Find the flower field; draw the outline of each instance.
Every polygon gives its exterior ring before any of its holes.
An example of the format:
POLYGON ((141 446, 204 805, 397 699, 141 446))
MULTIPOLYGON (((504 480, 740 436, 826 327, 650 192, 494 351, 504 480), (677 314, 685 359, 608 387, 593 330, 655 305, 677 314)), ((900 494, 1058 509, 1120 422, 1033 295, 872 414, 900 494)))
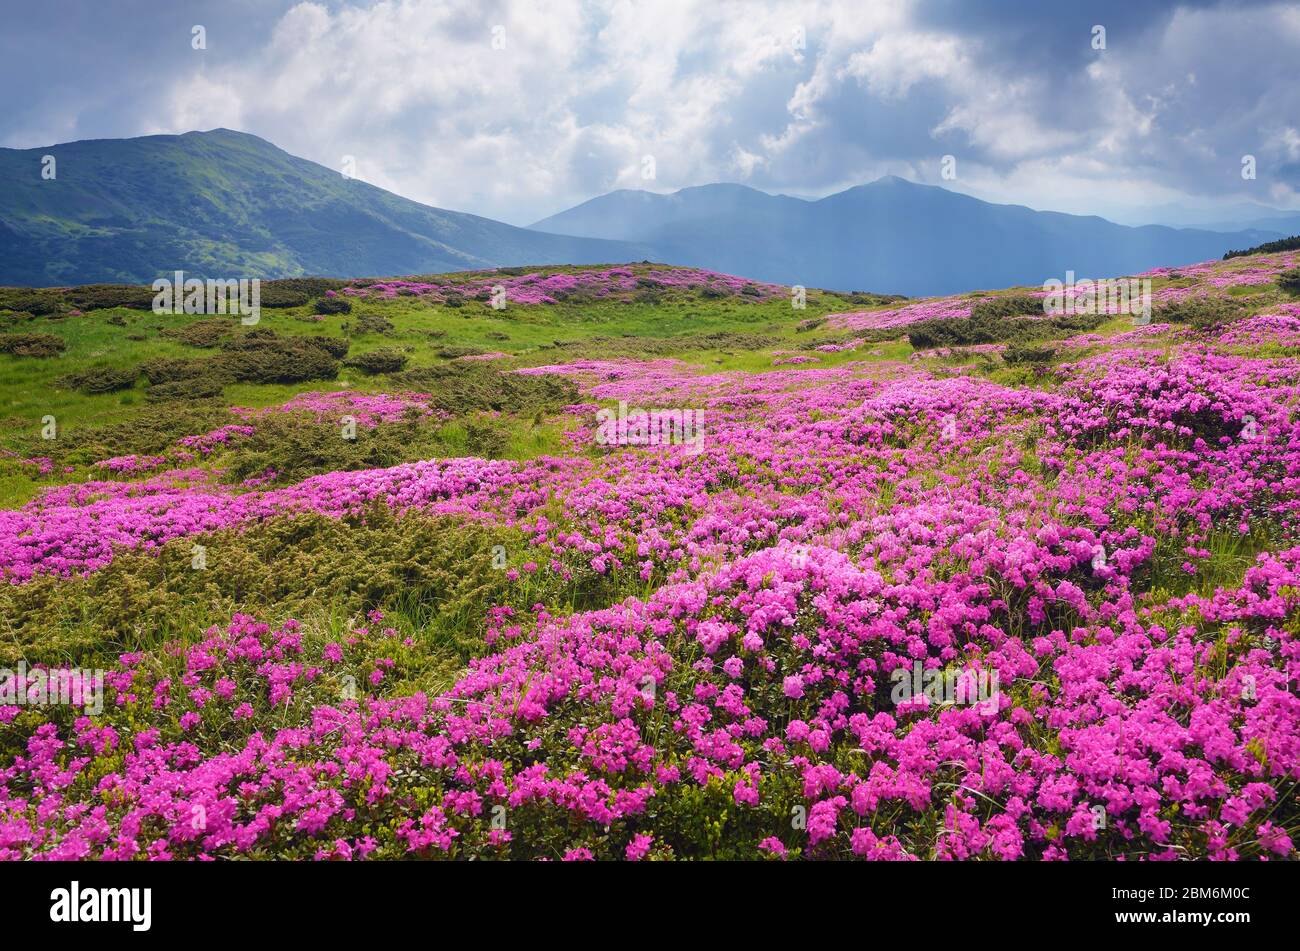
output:
POLYGON ((34 318, 0 311, 5 334, 41 329, 68 345, 54 358, 0 357, 15 413, 0 468, 1 513, 0 764, 0 856, 9 859, 457 859, 1294 860, 1300 805, 1300 303, 1274 279, 1297 262, 1294 252, 1152 271, 1156 304, 1150 325, 1106 313, 1077 326, 1024 316, 1006 336, 928 348, 909 326, 961 323, 1004 292, 901 303, 809 290, 806 309, 792 309, 789 289, 659 264, 355 283, 321 292, 352 302, 350 314, 280 308, 257 331, 405 353, 404 370, 280 382, 214 375, 219 393, 151 402, 157 363, 212 360, 213 347, 176 338, 187 318, 116 309, 34 318), (702 411, 703 439, 601 438, 596 414, 620 405, 661 414, 702 411), (83 670, 103 670, 103 703, 37 704, 17 694, 83 670), (132 385, 90 394, 65 381, 108 365, 107 352, 132 385))

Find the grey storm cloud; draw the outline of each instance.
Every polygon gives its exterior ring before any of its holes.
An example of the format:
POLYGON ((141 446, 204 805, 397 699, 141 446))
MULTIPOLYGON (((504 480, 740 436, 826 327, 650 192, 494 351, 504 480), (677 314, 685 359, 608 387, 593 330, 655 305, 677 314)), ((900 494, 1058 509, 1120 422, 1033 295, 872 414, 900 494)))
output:
POLYGON ((990 199, 1104 214, 1163 204, 1254 202, 1289 208, 1300 205, 1300 87, 1291 76, 1300 51, 1300 7, 1290 2, 973 2, 969 0, 739 0, 626 3, 567 0, 316 2, 233 0, 186 2, 50 0, 38 5, 4 0, 6 29, 0 37, 0 145, 30 147, 74 140, 233 126, 331 167, 354 155, 362 178, 418 200, 523 224, 615 187, 667 190, 715 181, 738 181, 771 191, 815 196, 891 173, 938 184, 943 157, 953 155, 959 175, 947 185, 990 199), (205 28, 208 49, 196 52, 189 41, 195 24, 205 28), (1240 175, 1245 155, 1254 156, 1256 178, 1240 175), (1092 43, 1097 26, 1105 28, 1105 50, 1092 43))

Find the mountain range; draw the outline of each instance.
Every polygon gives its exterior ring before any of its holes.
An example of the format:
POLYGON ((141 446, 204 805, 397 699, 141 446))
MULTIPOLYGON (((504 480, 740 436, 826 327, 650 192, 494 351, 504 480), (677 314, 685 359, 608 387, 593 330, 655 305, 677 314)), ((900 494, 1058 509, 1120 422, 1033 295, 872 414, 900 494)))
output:
POLYGON ((208 132, 84 141, 26 150, 0 148, 0 284, 40 286, 103 282, 148 282, 179 269, 197 277, 373 276, 419 274, 512 265, 609 263, 644 260, 703 267, 756 279, 813 287, 921 295, 1040 282, 1072 270, 1081 278, 1134 273, 1151 267, 1204 260, 1294 233, 1290 217, 1261 218, 1262 228, 1227 232, 1151 225, 1133 228, 1102 219, 990 203, 956 192, 890 177, 811 201, 733 184, 704 185, 666 194, 625 190, 611 192, 523 228, 474 215, 425 206, 286 152, 253 135, 219 128, 208 132), (53 177, 42 176, 46 156, 54 156, 53 177))
POLYGON ((1120 225, 1095 216, 1081 216, 989 203, 963 194, 890 176, 816 200, 769 194, 733 183, 691 187, 669 194, 625 190, 609 193, 538 222, 531 227, 548 232, 624 240, 650 246, 660 259, 789 284, 912 295, 949 294, 972 288, 1033 284, 1074 271, 1078 278, 1130 274, 1152 267, 1218 258, 1227 250, 1245 248, 1286 235, 1280 231, 1257 229, 1233 232, 1120 225))

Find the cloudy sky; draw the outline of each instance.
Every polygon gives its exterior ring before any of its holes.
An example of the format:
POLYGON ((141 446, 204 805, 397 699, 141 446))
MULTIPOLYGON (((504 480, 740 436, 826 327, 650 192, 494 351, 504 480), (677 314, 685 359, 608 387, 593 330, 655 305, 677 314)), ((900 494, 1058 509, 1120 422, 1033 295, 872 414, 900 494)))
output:
POLYGON ((261 135, 288 151, 335 168, 353 155, 358 177, 416 200, 524 224, 616 187, 668 190, 720 180, 813 198, 890 173, 995 200, 1140 222, 1201 213, 1210 221, 1244 202, 1300 208, 1300 3, 994 0, 680 0, 356 0, 0 0, 0 146, 28 148, 73 140, 229 127, 261 135), (1254 156, 1255 179, 1241 175, 1246 155, 1254 156), (194 27, 202 26, 207 49, 195 49, 194 27))

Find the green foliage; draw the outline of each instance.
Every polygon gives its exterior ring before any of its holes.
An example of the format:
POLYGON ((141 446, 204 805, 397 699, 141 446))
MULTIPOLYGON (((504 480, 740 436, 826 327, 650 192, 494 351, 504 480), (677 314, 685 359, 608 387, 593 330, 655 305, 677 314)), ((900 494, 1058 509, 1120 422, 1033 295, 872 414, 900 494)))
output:
POLYGON ((470 454, 489 459, 501 458, 506 452, 509 441, 509 432, 500 421, 487 417, 474 417, 465 422, 466 449, 470 454))
POLYGON ((85 311, 120 307, 146 311, 151 309, 155 294, 151 286, 124 284, 91 284, 66 289, 63 293, 64 299, 72 306, 85 311))
POLYGON ((493 545, 521 548, 524 543, 510 530, 410 513, 400 518, 381 505, 362 515, 338 520, 309 512, 270 520, 253 533, 230 530, 170 542, 154 552, 121 552, 108 567, 83 578, 42 577, 21 586, 0 585, 0 663, 58 661, 75 656, 83 663, 108 658, 117 651, 157 646, 170 637, 226 621, 235 610, 252 611, 281 618, 316 614, 324 602, 338 612, 355 613, 375 607, 400 607, 427 620, 430 637, 465 658, 482 649, 483 605, 505 601, 506 578, 491 566, 493 545), (192 546, 197 542, 206 548, 206 569, 192 568, 192 546))
POLYGON ((337 420, 319 421, 309 414, 289 413, 271 413, 259 419, 253 435, 244 440, 222 460, 226 480, 236 482, 274 472, 277 482, 294 483, 310 476, 335 471, 351 471, 392 466, 412 458, 411 453, 431 444, 432 435, 427 428, 421 429, 415 422, 390 424, 374 428, 357 428, 355 438, 346 438, 337 420))
POLYGON ((149 387, 145 392, 146 400, 157 403, 168 403, 174 401, 191 401, 211 399, 220 396, 224 390, 224 382, 219 378, 211 376, 199 376, 191 378, 160 383, 149 387))
POLYGON ((983 321, 992 318, 999 318, 1038 315, 1045 313, 1042 299, 1026 295, 1006 295, 993 297, 978 301, 972 308, 972 318, 983 321))
POLYGON ((1280 288, 1286 292, 1292 294, 1300 294, 1300 268, 1291 268, 1280 273, 1277 278, 1277 283, 1280 288))
POLYGON ((56 357, 65 351, 66 345, 61 337, 48 333, 38 332, 36 333, 10 333, 0 334, 0 352, 21 357, 44 358, 56 357))
MULTIPOLYGON (((1030 318, 1002 313, 1025 307, 1025 303, 1000 304, 993 300, 976 305, 970 318, 944 318, 920 322, 907 327, 908 340, 915 349, 962 346, 1002 342, 1057 339, 1096 329, 1111 318, 1105 314, 1069 314, 1046 318, 1030 318)), ((1041 302, 1035 301, 1035 305, 1041 308, 1041 302)))
POLYGON ((206 349, 216 348, 235 331, 235 323, 231 319, 218 317, 198 320, 180 327, 164 329, 161 333, 163 337, 176 340, 186 345, 206 349))
POLYGON ((404 369, 409 359, 407 355, 398 350, 391 348, 383 348, 358 354, 345 361, 344 365, 369 375, 399 372, 404 369))
POLYGON ((352 304, 347 300, 340 297, 321 297, 314 302, 313 309, 316 314, 327 315, 347 314, 352 312, 352 304))
POLYGON ((114 367, 96 367, 66 375, 58 380, 59 385, 91 395, 115 392, 133 387, 139 375, 138 369, 125 369, 114 367))
POLYGON ((1300 236, 1293 236, 1261 244, 1247 250, 1230 250, 1223 255, 1223 260, 1228 260, 1233 258, 1263 253, 1273 253, 1300 249, 1300 236))
POLYGON ((526 416, 540 412, 556 412, 565 406, 578 402, 580 398, 577 386, 570 379, 548 375, 526 375, 503 373, 482 364, 450 364, 409 370, 392 378, 393 383, 402 387, 430 393, 430 407, 458 417, 480 411, 504 411, 526 416))
POLYGON ((1243 316, 1245 311, 1243 304, 1230 298, 1218 297, 1189 297, 1162 308, 1153 317, 1158 321, 1188 325, 1196 329, 1211 329, 1231 322, 1243 316))
POLYGON ((1002 355, 1005 362, 1012 365, 1021 364, 1049 364, 1055 355, 1054 347, 1042 345, 1020 341, 1012 341, 1002 355))

